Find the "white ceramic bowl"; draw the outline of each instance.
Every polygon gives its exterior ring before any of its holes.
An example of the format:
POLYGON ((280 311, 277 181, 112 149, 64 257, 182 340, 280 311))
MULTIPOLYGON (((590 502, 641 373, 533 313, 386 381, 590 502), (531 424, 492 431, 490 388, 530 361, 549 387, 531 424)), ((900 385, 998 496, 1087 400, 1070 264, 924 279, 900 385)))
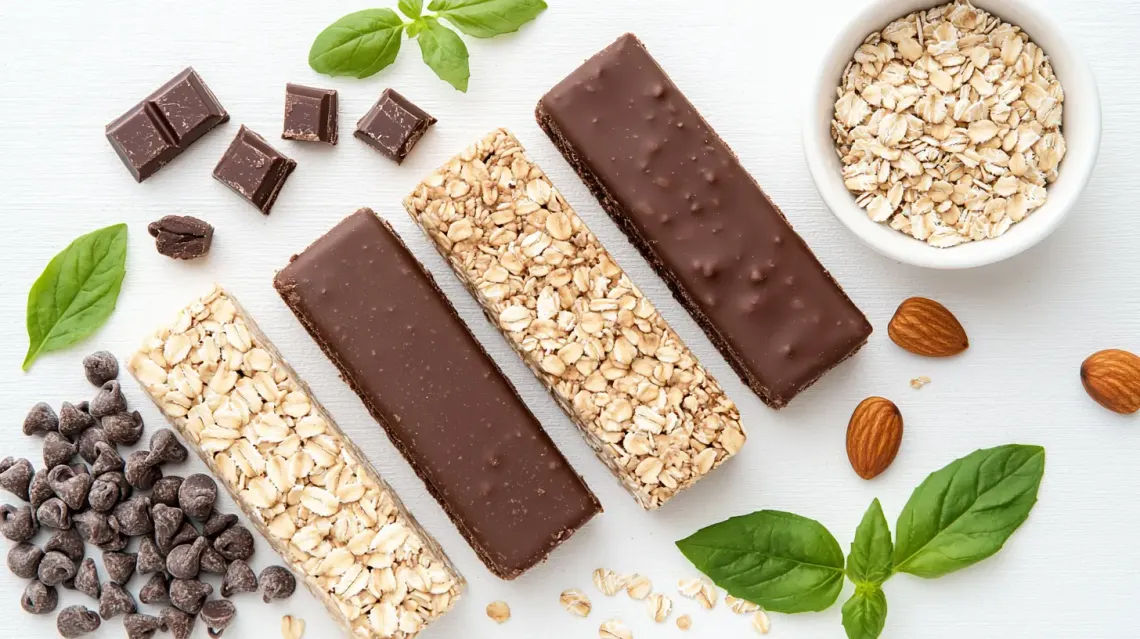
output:
POLYGON ((811 90, 803 133, 804 151, 814 182, 826 205, 843 224, 874 250, 896 260, 918 266, 945 269, 969 268, 994 263, 1017 254, 1041 241, 1057 228, 1074 207, 1096 163, 1101 137, 1101 108, 1095 79, 1085 60, 1065 38, 1057 24, 1030 0, 975 0, 972 4, 1022 28, 1050 58, 1055 72, 1065 91, 1063 130, 1068 151, 1060 166, 1056 182, 1048 187, 1048 201, 1000 237, 939 249, 871 220, 844 185, 839 162, 830 133, 830 124, 833 118, 836 89, 846 65, 867 35, 910 13, 942 4, 947 0, 872 0, 831 42, 811 90))

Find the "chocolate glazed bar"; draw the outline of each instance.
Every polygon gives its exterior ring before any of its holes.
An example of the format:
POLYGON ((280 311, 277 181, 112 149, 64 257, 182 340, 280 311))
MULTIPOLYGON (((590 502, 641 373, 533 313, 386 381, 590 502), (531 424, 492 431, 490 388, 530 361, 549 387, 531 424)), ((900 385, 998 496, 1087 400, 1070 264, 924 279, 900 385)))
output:
POLYGON ((727 146, 633 35, 628 33, 573 72, 538 102, 536 119, 601 204, 667 284, 744 381, 766 404, 778 409, 860 348, 873 330, 862 312, 854 305, 727 146))
POLYGON ((601 510, 599 502, 563 456, 424 269, 385 222, 368 209, 358 210, 292 260, 274 279, 278 292, 390 437, 489 569, 500 578, 513 579, 538 563, 601 510))

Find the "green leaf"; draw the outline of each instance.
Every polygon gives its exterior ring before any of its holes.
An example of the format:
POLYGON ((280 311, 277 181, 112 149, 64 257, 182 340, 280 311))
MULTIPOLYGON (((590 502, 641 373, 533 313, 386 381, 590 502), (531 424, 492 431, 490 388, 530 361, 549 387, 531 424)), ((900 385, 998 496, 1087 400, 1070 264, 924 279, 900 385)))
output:
POLYGON ((857 587, 855 594, 842 606, 842 622, 849 639, 877 639, 884 628, 887 614, 887 602, 883 591, 877 586, 857 587))
POLYGON ((333 76, 368 77, 388 66, 396 59, 400 48, 404 23, 392 9, 366 9, 346 15, 319 33, 309 52, 309 64, 317 72, 333 76))
POLYGON ((462 32, 473 37, 486 38, 516 31, 524 24, 536 18, 548 6, 544 0, 432 0, 428 9, 439 12, 439 16, 449 21, 462 32))
POLYGON ((857 585, 880 585, 888 579, 892 572, 892 553, 893 549, 890 530, 878 499, 875 499, 870 505, 857 529, 847 561, 847 575, 857 585))
POLYGON ((424 17, 424 27, 417 38, 424 62, 441 78, 461 92, 466 92, 470 74, 468 62, 468 52, 465 45, 458 35, 438 22, 434 17, 424 17))
POLYGON ((414 20, 421 15, 423 7, 423 0, 399 0, 398 5, 399 10, 409 18, 414 20))
POLYGON ((766 510, 739 517, 735 517, 703 529, 676 543, 681 552, 702 572, 732 595, 755 603, 770 611, 792 613, 825 610, 837 600, 843 583, 844 559, 842 549, 828 530, 819 522, 786 512, 766 510))
POLYGON ((998 552, 1013 533, 1027 518, 1036 501, 1044 471, 1045 453, 1041 446, 1007 445, 974 452, 933 473, 915 490, 899 517, 896 529, 897 537, 894 553, 894 571, 908 573, 925 578, 938 577, 969 566, 998 552))
POLYGON ((416 38, 426 27, 425 18, 420 17, 415 20, 407 26, 407 31, 409 38, 416 38))
POLYGON ((52 259, 28 292, 27 325, 29 347, 22 367, 26 371, 41 353, 58 350, 73 344, 94 332, 108 319, 115 307, 125 273, 127 242, 127 225, 117 224, 79 237, 52 259))

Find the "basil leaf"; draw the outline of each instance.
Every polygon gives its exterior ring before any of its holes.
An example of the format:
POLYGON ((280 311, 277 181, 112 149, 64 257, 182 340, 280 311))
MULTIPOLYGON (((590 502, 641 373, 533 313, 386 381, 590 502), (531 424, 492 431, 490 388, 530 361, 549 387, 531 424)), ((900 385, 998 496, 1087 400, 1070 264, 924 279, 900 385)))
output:
POLYGON ((847 561, 847 573, 850 579, 858 585, 879 585, 888 579, 892 572, 892 553, 893 549, 890 530, 878 498, 869 507, 857 529, 847 561))
POLYGON ((456 33, 439 23, 435 18, 425 16, 423 29, 417 38, 424 62, 441 78, 461 92, 466 92, 470 74, 468 62, 468 52, 465 45, 456 33))
POLYGON ((416 18, 412 23, 407 25, 407 31, 409 38, 416 38, 423 30, 426 26, 425 18, 416 18))
POLYGON ((915 490, 899 517, 896 529, 897 537, 893 560, 895 572, 903 572, 926 578, 938 577, 969 566, 998 552, 1013 533, 1027 518, 1036 501, 1044 470, 1045 451, 1039 446, 1007 445, 974 452, 933 473, 915 490))
POLYGON ((877 586, 857 587, 855 594, 842 606, 842 622, 849 639, 875 639, 880 636, 884 628, 887 614, 887 603, 883 591, 877 586))
POLYGON ((117 224, 79 237, 52 259, 29 291, 26 322, 29 339, 29 347, 22 367, 26 371, 41 353, 62 349, 90 335, 106 321, 114 310, 124 276, 127 245, 127 225, 117 224))
POLYGON ((835 602, 842 588, 844 561, 842 550, 832 534, 819 522, 786 512, 765 510, 727 520, 703 529, 676 543, 681 552, 702 572, 735 597, 748 600, 774 612, 793 613, 824 610, 835 602))
POLYGON ((386 9, 369 9, 349 14, 339 19, 320 33, 314 41, 309 54, 309 65, 317 72, 333 76, 368 77, 388 66, 396 59, 400 48, 404 23, 394 11, 386 9))
POLYGON ((439 16, 447 20, 462 32, 473 37, 486 38, 516 31, 524 24, 536 18, 548 6, 544 0, 432 0, 428 9, 439 12, 439 16))
POLYGON ((414 20, 421 15, 423 7, 423 0, 399 0, 398 5, 399 10, 409 18, 414 20))

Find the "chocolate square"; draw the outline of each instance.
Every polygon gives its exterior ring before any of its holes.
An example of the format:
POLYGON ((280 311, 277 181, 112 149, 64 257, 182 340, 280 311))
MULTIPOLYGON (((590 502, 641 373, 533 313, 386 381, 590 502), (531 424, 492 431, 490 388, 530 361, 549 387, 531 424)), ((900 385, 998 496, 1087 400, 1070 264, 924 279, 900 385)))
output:
POLYGON ((386 89, 371 110, 358 122, 355 136, 391 159, 400 164, 429 127, 434 124, 437 120, 392 89, 386 89))
POLYGON ((284 122, 282 138, 301 141, 322 142, 334 145, 338 142, 338 100, 337 91, 310 87, 289 83, 286 87, 284 122))
POLYGON ((262 137, 243 125, 215 168, 213 175, 260 210, 263 214, 268 215, 285 181, 296 167, 296 162, 272 148, 262 137))

